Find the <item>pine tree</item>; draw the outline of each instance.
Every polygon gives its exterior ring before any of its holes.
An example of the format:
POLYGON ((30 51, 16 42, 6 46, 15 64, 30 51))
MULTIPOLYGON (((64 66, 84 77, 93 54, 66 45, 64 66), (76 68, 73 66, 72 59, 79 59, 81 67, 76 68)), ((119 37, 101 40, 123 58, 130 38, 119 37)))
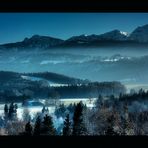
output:
POLYGON ((115 120, 114 115, 112 115, 108 117, 107 120, 107 124, 108 124, 107 128, 105 132, 106 135, 111 135, 109 136, 117 135, 117 134, 114 130, 114 122, 115 120))
POLYGON ((12 120, 15 119, 17 111, 17 109, 15 107, 14 103, 12 102, 9 107, 8 118, 12 120))
POLYGON ((12 118, 13 110, 13 103, 11 103, 9 107, 8 117, 11 118, 12 118))
POLYGON ((35 123, 34 131, 33 135, 38 136, 41 134, 41 121, 40 116, 38 116, 35 123))
POLYGON ((53 124, 52 117, 47 115, 47 113, 44 118, 43 123, 42 134, 45 135, 51 135, 49 136, 53 135, 51 136, 56 135, 56 129, 55 129, 53 124))
POLYGON ((15 113, 17 113, 17 109, 18 107, 16 103, 13 107, 13 113, 17 114, 15 113))
POLYGON ((8 117, 9 109, 7 104, 5 104, 4 109, 4 120, 7 121, 8 119, 8 117))
POLYGON ((130 135, 134 134, 134 131, 132 123, 130 120, 129 115, 128 109, 128 105, 126 102, 124 105, 124 118, 122 119, 123 121, 122 120, 123 124, 123 133, 121 134, 126 135, 130 135))
POLYGON ((63 134, 64 136, 68 136, 71 135, 71 124, 69 116, 69 115, 68 113, 64 122, 63 134))
POLYGON ((14 108, 17 110, 18 109, 18 105, 16 104, 15 103, 14 108))
POLYGON ((45 111, 45 106, 43 106, 42 111, 43 114, 45 111))
POLYGON ((32 134, 32 127, 30 123, 30 121, 26 124, 25 129, 25 134, 31 136, 32 134))
POLYGON ((8 106, 9 105, 5 104, 4 109, 4 113, 7 114, 8 112, 8 106))
POLYGON ((102 95, 99 94, 99 96, 95 103, 97 109, 99 109, 104 105, 104 101, 102 95))
POLYGON ((75 135, 77 136, 80 135, 86 135, 86 131, 87 133, 83 120, 83 107, 81 103, 78 103, 76 106, 74 113, 73 120, 73 130, 72 135, 76 136, 75 135))
POLYGON ((65 117, 66 108, 64 104, 60 104, 58 108, 55 110, 55 115, 58 117, 62 117, 60 116, 65 117))

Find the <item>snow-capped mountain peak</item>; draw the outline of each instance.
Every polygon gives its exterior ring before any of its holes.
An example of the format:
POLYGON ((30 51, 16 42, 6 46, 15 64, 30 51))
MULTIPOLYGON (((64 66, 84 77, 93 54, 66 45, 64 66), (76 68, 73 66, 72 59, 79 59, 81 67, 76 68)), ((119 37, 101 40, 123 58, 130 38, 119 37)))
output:
POLYGON ((117 40, 122 41, 120 40, 125 40, 127 36, 127 33, 116 29, 114 30, 100 35, 101 38, 108 40, 117 40))
POLYGON ((102 34, 90 34, 92 35, 82 34, 77 36, 73 36, 66 40, 64 40, 48 36, 34 35, 31 37, 30 38, 26 37, 23 41, 14 43, 9 43, 0 45, 1 50, 2 49, 7 48, 19 49, 21 48, 25 49, 33 48, 48 49, 53 47, 57 48, 62 47, 75 47, 80 45, 81 46, 87 46, 85 45, 92 46, 100 46, 105 45, 109 46, 120 45, 130 45, 134 46, 140 43, 141 43, 143 47, 143 43, 148 43, 148 24, 146 25, 140 26, 138 27, 131 33, 130 34, 124 31, 122 31, 117 29, 111 30, 113 31, 106 32, 102 34))
POLYGON ((120 31, 120 33, 126 36, 128 36, 128 33, 123 31, 120 31))
POLYGON ((104 40, 117 40, 115 41, 119 40, 120 41, 125 40, 128 34, 129 33, 125 32, 115 29, 115 30, 109 32, 103 33, 105 34, 97 35, 93 34, 91 35, 83 34, 79 36, 74 36, 68 39, 68 41, 86 41, 84 42, 88 41, 87 42, 91 41, 104 40))

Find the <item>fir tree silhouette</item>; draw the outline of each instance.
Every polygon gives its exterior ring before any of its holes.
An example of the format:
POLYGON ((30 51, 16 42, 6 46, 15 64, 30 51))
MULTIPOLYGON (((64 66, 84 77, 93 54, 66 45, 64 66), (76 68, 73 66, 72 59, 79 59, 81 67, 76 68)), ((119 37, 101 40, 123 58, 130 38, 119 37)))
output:
POLYGON ((41 134, 41 121, 40 116, 38 116, 35 123, 33 135, 36 136, 42 135, 41 134))
POLYGON ((31 125, 30 122, 30 121, 26 124, 25 129, 25 134, 29 136, 33 135, 32 134, 32 130, 33 130, 31 125))
POLYGON ((75 108, 73 119, 73 130, 72 134, 73 136, 86 135, 87 133, 83 120, 83 107, 82 103, 78 103, 75 108))
POLYGON ((43 123, 42 134, 45 135, 50 135, 51 136, 56 135, 56 129, 55 129, 53 124, 52 117, 47 115, 48 114, 46 114, 42 123, 43 123))
POLYGON ((68 113, 64 122, 63 134, 64 136, 68 136, 71 135, 71 124, 69 116, 69 115, 68 113))

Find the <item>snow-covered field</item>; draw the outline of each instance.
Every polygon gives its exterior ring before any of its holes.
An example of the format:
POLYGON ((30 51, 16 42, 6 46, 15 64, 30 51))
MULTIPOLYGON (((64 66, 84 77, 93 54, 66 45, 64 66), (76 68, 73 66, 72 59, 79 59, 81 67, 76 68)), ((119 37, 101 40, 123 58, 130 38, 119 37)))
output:
POLYGON ((85 105, 86 103, 87 108, 88 107, 92 106, 95 102, 97 98, 90 98, 92 99, 88 98, 78 98, 74 99, 70 98, 68 99, 60 99, 60 102, 64 104, 65 105, 69 105, 71 103, 79 103, 81 100, 85 105))
MULTIPOLYGON (((56 129, 58 128, 63 124, 64 120, 62 117, 58 118, 54 115, 55 107, 50 107, 52 106, 48 107, 49 113, 52 117, 54 125, 56 129)), ((32 120, 37 114, 37 113, 41 113, 42 109, 42 107, 31 107, 27 108, 27 110, 29 111, 29 114, 32 120)), ((18 105, 17 113, 17 117, 19 120, 23 120, 23 112, 26 110, 26 108, 21 106, 21 103, 16 104, 18 105)), ((0 104, 0 116, 2 116, 3 118, 4 114, 4 104, 0 104)))
MULTIPOLYGON (((42 106, 38 106, 24 107, 23 108, 22 103, 17 103, 18 107, 17 112, 17 117, 20 119, 22 119, 22 116, 24 112, 27 109, 28 110, 31 117, 32 119, 37 113, 41 113, 43 107, 42 106)), ((72 103, 72 104, 75 103, 79 103, 81 101, 85 104, 86 104, 87 107, 92 108, 94 105, 94 101, 95 103, 96 98, 90 98, 92 99, 86 98, 82 98, 74 99, 71 98, 67 99, 62 99, 58 100, 60 101, 60 104, 68 105, 72 103)), ((49 114, 53 115, 55 111, 55 106, 47 106, 49 111, 49 114)), ((0 104, 0 116, 3 116, 4 114, 4 105, 6 104, 0 104)), ((40 102, 44 103, 46 101, 44 100, 40 100, 40 102)))
MULTIPOLYGON (((34 117, 36 114, 41 112, 42 111, 42 107, 36 106, 38 107, 29 107, 25 108, 27 107, 23 107, 22 108, 21 103, 17 103, 18 107, 17 112, 17 117, 20 119, 22 119, 23 112, 27 109, 28 110, 31 117, 34 117)), ((0 116, 3 116, 4 114, 4 104, 0 104, 0 116)), ((52 114, 54 113, 55 109, 55 107, 50 107, 52 106, 48 107, 49 113, 52 114)))

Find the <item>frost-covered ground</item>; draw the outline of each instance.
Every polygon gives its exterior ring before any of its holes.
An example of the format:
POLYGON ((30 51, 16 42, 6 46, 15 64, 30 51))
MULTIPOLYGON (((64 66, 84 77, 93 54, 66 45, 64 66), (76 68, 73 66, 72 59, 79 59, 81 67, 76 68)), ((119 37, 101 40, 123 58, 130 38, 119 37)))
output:
MULTIPOLYGON (((22 119, 22 117, 24 110, 28 109, 26 110, 28 110, 31 117, 33 118, 36 114, 41 112, 42 111, 42 107, 36 106, 38 107, 29 107, 25 108, 27 107, 23 107, 22 108, 21 103, 17 103, 18 107, 17 112, 17 117, 20 119, 22 119)), ((0 104, 0 116, 3 116, 4 114, 4 104, 0 104)), ((54 113, 55 109, 55 107, 48 107, 49 113, 52 114, 54 113)))
POLYGON ((93 107, 93 105, 95 102, 97 98, 80 98, 74 99, 70 98, 68 99, 60 99, 60 102, 66 105, 69 105, 71 103, 79 103, 81 101, 85 104, 86 104, 87 107, 93 107))
MULTIPOLYGON (((54 125, 55 128, 58 129, 63 124, 64 120, 62 117, 58 118, 54 115, 55 107, 48 107, 49 113, 52 117, 54 125)), ((32 120, 35 116, 36 117, 37 114, 42 112, 42 107, 31 107, 27 108, 27 109, 29 112, 29 114, 32 120)), ((21 103, 17 104, 18 106, 17 113, 17 117, 19 120, 23 120, 23 114, 24 110, 26 110, 26 108, 21 106, 21 103)), ((3 118, 4 114, 4 104, 0 104, 0 116, 2 116, 3 118)))
MULTIPOLYGON (((44 107, 40 106, 35 106, 27 107, 23 107, 21 103, 17 103, 18 107, 17 112, 17 116, 21 121, 22 117, 22 116, 24 112, 27 109, 28 110, 31 117, 32 119, 37 113, 41 113, 42 112, 42 108, 44 107)), ((92 99, 86 98, 82 98, 74 99, 70 98, 68 99, 61 99, 59 100, 61 104, 68 105, 71 103, 77 103, 81 101, 85 104, 86 104, 87 107, 92 108, 94 105, 94 101, 95 103, 96 98, 90 98, 92 99)), ((50 114, 54 117, 55 120, 55 117, 53 116, 55 111, 55 106, 47 106, 49 111, 49 115, 50 114)), ((0 116, 3 116, 4 114, 4 105, 6 104, 0 104, 0 116)), ((39 101, 43 103, 46 101, 42 99, 42 100, 39 101)), ((61 119, 57 119, 61 121, 63 120, 61 119)))
MULTIPOLYGON (((29 114, 32 119, 39 113, 39 115, 42 111, 43 106, 42 108, 42 106, 38 106, 24 107, 23 108, 22 103, 17 103, 18 107, 17 112, 17 117, 20 121, 21 120, 23 119, 23 115, 26 109, 29 111, 29 114)), ((60 103, 65 105, 69 105, 71 103, 77 103, 81 101, 85 104, 88 106, 86 107, 92 108, 94 105, 94 101, 95 103, 96 98, 89 99, 87 98, 82 98, 74 99, 71 98, 67 99, 60 99, 60 103)), ((48 106, 49 114, 51 117, 52 115, 53 123, 54 123, 54 127, 60 132, 61 132, 64 121, 65 120, 61 117, 57 118, 54 113, 55 111, 55 106, 48 106)), ((4 115, 4 105, 6 104, 0 104, 0 116, 3 117, 4 115)), ((44 100, 43 99, 38 101, 41 101, 39 102, 45 103, 45 98, 44 100)))

